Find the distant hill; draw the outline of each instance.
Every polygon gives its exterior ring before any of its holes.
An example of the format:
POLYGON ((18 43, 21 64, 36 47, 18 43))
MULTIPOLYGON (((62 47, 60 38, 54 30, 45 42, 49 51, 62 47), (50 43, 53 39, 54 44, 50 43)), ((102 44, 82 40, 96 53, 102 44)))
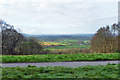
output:
POLYGON ((24 33, 20 33, 24 36, 27 37, 31 37, 31 35, 24 33))
POLYGON ((84 40, 90 40, 93 36, 95 34, 67 34, 63 35, 30 35, 44 41, 53 41, 67 39, 71 39, 84 40))
POLYGON ((47 34, 49 35, 30 35, 35 37, 46 36, 93 36, 95 34, 54 34, 56 35, 49 34, 51 35, 47 34))
POLYGON ((22 36, 29 37, 35 37, 39 39, 37 40, 48 41, 55 41, 67 39, 71 39, 84 40, 88 40, 92 39, 92 38, 94 34, 67 34, 63 35, 65 34, 60 35, 54 34, 56 35, 33 35, 22 33, 20 33, 24 35, 22 36))

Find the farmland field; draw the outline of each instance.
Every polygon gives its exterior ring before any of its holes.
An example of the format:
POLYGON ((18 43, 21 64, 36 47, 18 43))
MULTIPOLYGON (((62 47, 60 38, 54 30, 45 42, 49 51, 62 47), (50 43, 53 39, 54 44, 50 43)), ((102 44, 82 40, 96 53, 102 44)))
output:
POLYGON ((46 49, 62 49, 75 48, 82 48, 80 49, 85 48, 90 48, 90 45, 73 45, 71 46, 61 46, 49 47, 46 49))
POLYGON ((64 39, 64 40, 50 41, 44 41, 40 43, 44 46, 48 46, 44 48, 46 49, 44 50, 48 49, 46 50, 51 50, 55 49, 53 50, 58 49, 71 49, 69 48, 73 49, 72 48, 84 49, 88 48, 86 49, 90 48, 90 42, 89 41, 91 40, 82 40, 80 41, 76 39, 72 39, 68 40, 69 39, 64 39), (88 41, 88 42, 87 43, 87 41, 88 41))
POLYGON ((29 65, 28 67, 10 67, 2 68, 2 76, 3 80, 5 78, 17 78, 15 79, 22 78, 106 78, 102 80, 106 80, 107 78, 111 79, 109 78, 113 78, 113 80, 116 80, 117 79, 119 74, 118 69, 119 71, 118 66, 117 64, 108 64, 106 65, 102 65, 92 66, 76 67, 77 68, 62 67, 58 66, 54 67, 38 67, 29 65))
POLYGON ((119 53, 108 54, 102 53, 90 53, 88 54, 53 54, 39 55, 3 55, 2 58, 2 62, 10 63, 11 62, 49 62, 64 61, 90 61, 105 60, 120 60, 119 55, 118 57, 119 53))

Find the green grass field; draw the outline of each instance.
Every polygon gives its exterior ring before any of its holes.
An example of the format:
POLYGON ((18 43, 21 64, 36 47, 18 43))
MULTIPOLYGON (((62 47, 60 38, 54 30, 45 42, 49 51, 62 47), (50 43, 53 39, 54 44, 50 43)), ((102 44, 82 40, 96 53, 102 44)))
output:
POLYGON ((53 54, 39 55, 3 55, 2 58, 2 62, 10 63, 11 62, 49 62, 64 61, 89 61, 104 60, 120 60, 118 56, 120 54, 118 53, 109 54, 101 53, 91 53, 87 54, 53 54))
POLYGON ((90 48, 90 45, 74 45, 70 46, 59 46, 51 47, 45 48, 50 50, 53 49, 62 49, 75 48, 90 48))
MULTIPOLYGON (((34 78, 32 79, 37 78, 90 78, 92 80, 93 80, 92 78, 105 78, 101 80, 111 80, 110 78, 114 78, 112 80, 116 80, 118 77, 118 65, 116 64, 106 64, 108 65, 103 65, 91 66, 87 66, 74 68, 64 67, 42 67, 30 66, 30 65, 27 67, 10 67, 2 68, 2 77, 3 79, 10 78, 22 79, 23 78, 34 78)), ((83 79, 86 80, 88 79, 83 79)), ((99 79, 94 79, 97 80, 99 79)))

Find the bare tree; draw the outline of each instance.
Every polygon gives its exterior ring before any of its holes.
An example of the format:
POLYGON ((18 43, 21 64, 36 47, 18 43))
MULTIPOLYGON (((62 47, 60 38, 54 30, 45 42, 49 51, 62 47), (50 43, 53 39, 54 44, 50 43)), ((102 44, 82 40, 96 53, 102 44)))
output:
POLYGON ((115 43, 114 45, 115 41, 114 36, 112 34, 110 30, 110 27, 109 26, 105 26, 107 27, 100 28, 94 36, 91 41, 91 48, 92 52, 101 53, 110 53, 114 52, 115 48, 115 43))
POLYGON ((23 38, 22 34, 18 33, 14 28, 12 25, 6 23, 5 21, 1 20, 0 19, 0 23, 1 27, 0 25, 2 32, 2 54, 12 54, 10 55, 15 54, 15 49, 17 44, 21 42, 22 42, 22 41, 24 37, 23 38))
POLYGON ((118 44, 117 47, 118 45, 117 52, 120 53, 120 21, 117 26, 118 33, 117 42, 118 40, 118 44))

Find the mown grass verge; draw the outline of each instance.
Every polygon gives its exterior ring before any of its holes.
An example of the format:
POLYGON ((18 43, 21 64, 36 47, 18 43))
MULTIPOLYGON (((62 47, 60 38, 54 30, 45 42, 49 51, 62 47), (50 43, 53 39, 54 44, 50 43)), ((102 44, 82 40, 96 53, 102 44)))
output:
POLYGON ((90 61, 105 60, 119 60, 119 53, 110 54, 100 53, 91 53, 87 54, 54 54, 40 55, 3 55, 2 58, 2 62, 4 63, 19 62, 50 62, 65 61, 90 61))
MULTIPOLYGON (((30 65, 27 67, 10 67, 2 68, 2 76, 3 80, 5 78, 17 78, 15 79, 19 78, 17 79, 26 78, 97 78, 97 79, 98 80, 98 78, 114 78, 118 78, 119 73, 118 70, 119 72, 118 68, 118 64, 106 64, 108 65, 104 65, 90 66, 78 67, 74 68, 64 67, 56 66, 58 67, 42 67, 30 66, 30 65)), ((104 80, 110 80, 108 79, 101 79, 104 80)), ((115 80, 117 79, 112 79, 115 80)))

